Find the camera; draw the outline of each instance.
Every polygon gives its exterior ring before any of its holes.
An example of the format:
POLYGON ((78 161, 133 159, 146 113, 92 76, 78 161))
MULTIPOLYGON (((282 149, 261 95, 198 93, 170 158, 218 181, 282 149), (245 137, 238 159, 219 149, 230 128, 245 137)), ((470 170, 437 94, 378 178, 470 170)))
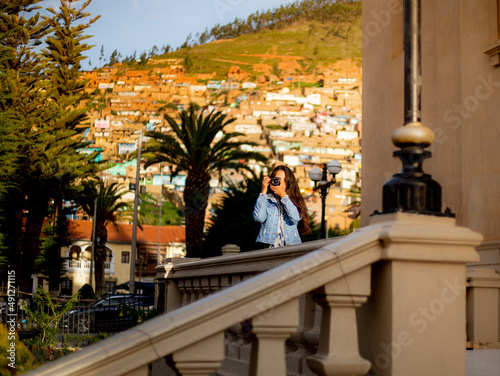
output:
POLYGON ((277 177, 272 177, 274 178, 271 178, 270 184, 274 186, 279 186, 280 184, 281 178, 277 177))

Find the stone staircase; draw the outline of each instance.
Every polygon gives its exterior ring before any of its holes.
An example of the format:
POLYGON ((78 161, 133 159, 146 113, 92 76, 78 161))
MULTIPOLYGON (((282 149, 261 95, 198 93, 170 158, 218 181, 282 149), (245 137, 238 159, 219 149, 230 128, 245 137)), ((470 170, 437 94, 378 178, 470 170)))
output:
POLYGON ((366 375, 414 375, 465 376, 465 263, 478 260, 475 248, 483 238, 478 234, 457 226, 452 218, 397 213, 388 215, 373 216, 369 226, 341 239, 278 249, 278 254, 254 253, 255 262, 248 260, 252 253, 223 257, 217 262, 213 259, 165 266, 158 277, 158 301, 163 303, 165 314, 31 372, 26 375, 90 376, 201 375, 366 375), (224 285, 221 281, 230 276, 240 275, 240 282, 224 285), (263 269, 258 273, 254 270, 260 264, 263 269), (266 271, 265 263, 275 266, 266 271), (222 273, 220 262, 227 264, 222 273))

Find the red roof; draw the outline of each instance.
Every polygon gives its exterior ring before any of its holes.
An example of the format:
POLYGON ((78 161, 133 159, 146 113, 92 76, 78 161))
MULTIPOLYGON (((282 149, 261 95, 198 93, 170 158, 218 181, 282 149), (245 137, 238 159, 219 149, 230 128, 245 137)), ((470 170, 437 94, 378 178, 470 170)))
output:
MULTIPOLYGON (((69 222, 68 232, 71 239, 76 240, 90 240, 93 228, 93 221, 74 220, 69 222)), ((130 224, 119 223, 118 228, 112 224, 107 224, 108 238, 108 242, 131 243, 132 239, 132 225, 130 224)), ((168 244, 172 242, 178 242, 185 243, 185 226, 161 226, 160 244, 168 244)), ((137 231, 137 242, 144 244, 158 244, 158 226, 144 225, 142 231, 138 226, 137 231)))

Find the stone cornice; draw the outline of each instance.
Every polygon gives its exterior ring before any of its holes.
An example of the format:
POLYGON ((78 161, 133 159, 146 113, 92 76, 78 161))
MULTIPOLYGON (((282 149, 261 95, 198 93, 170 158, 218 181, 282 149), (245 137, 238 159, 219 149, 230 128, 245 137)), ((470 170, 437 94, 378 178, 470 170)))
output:
POLYGON ((495 67, 500 66, 500 39, 495 41, 495 42, 488 46, 488 48, 484 53, 490 57, 491 65, 491 66, 495 67))

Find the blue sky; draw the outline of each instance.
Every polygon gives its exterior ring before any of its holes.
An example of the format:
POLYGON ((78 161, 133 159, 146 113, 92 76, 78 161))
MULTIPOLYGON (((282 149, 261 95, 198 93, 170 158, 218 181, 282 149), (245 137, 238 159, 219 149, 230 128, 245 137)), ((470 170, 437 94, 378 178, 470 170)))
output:
MULTIPOLYGON (((175 48, 181 45, 190 33, 195 34, 213 26, 218 23, 222 25, 233 21, 235 17, 245 18, 253 12, 278 7, 283 4, 289 4, 295 0, 126 0, 93 0, 86 10, 93 15, 101 15, 101 18, 88 29, 86 34, 95 36, 86 42, 96 46, 88 54, 92 63, 92 67, 100 65, 99 60, 101 45, 104 46, 104 53, 107 58, 116 49, 124 57, 133 54, 135 50, 139 56, 143 51, 148 51, 155 45, 159 48, 167 44, 175 48)), ((56 7, 60 0, 44 0, 42 4, 56 7)), ((82 69, 90 69, 87 58, 83 64, 82 69)), ((83 0, 75 1, 76 6, 81 6, 83 0)))

